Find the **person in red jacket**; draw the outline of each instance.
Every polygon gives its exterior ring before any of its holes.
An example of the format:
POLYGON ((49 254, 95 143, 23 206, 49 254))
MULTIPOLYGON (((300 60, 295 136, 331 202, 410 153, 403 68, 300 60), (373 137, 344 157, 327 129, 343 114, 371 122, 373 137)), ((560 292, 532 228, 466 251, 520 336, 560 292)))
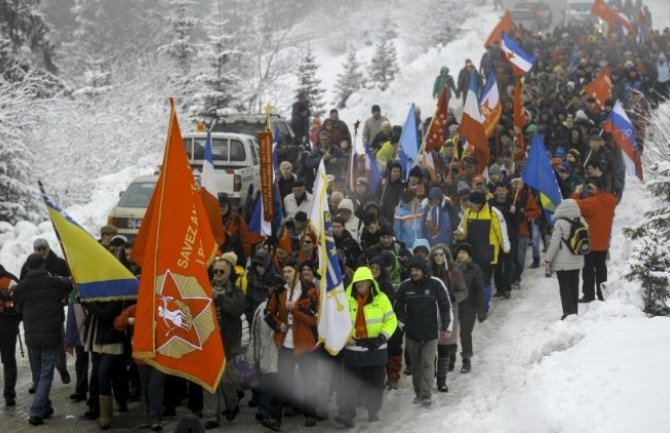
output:
POLYGON ((591 252, 585 255, 585 263, 582 274, 583 283, 582 288, 583 297, 578 302, 583 303, 592 302, 597 294, 598 300, 604 301, 601 290, 601 284, 607 281, 607 266, 606 261, 617 200, 615 196, 607 191, 607 180, 603 178, 596 178, 588 183, 587 187, 591 195, 581 200, 582 185, 577 186, 572 196, 577 202, 583 217, 588 223, 591 247, 591 252))

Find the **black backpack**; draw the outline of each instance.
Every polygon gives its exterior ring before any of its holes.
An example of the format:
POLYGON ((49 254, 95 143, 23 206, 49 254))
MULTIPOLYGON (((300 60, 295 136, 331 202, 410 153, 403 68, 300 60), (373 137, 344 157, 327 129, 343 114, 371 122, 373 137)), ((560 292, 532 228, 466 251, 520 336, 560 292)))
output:
POLYGON ((565 218, 560 218, 570 223, 570 233, 568 239, 561 239, 572 253, 576 255, 584 255, 590 252, 590 241, 588 229, 582 222, 579 217, 572 220, 565 218))

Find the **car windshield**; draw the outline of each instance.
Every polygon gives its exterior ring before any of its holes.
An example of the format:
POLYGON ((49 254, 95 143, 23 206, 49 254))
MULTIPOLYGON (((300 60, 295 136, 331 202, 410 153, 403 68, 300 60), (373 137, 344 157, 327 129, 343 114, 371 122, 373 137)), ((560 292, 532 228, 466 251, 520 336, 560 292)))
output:
POLYGON ((583 2, 579 3, 570 3, 568 7, 571 12, 586 13, 590 12, 593 6, 593 2, 583 2))
POLYGON ((132 183, 124 193, 121 198, 118 205, 119 207, 136 208, 146 208, 148 205, 156 185, 156 181, 152 181, 148 182, 142 182, 132 183))
MULTIPOLYGON (((190 160, 193 161, 204 160, 205 137, 202 138, 188 138, 184 140, 184 145, 190 160), (191 143, 193 140, 193 149, 191 149, 191 143)), ((228 139, 218 139, 214 138, 212 141, 212 157, 215 162, 217 161, 226 162, 228 161, 228 139)))

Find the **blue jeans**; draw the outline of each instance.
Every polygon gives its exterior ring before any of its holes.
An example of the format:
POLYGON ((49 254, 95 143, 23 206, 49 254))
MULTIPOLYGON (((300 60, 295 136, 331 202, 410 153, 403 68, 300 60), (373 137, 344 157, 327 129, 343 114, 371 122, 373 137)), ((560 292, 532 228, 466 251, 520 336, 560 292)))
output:
POLYGON ((58 353, 61 349, 60 345, 50 349, 41 349, 28 346, 28 352, 31 370, 33 378, 37 378, 35 385, 35 395, 30 410, 30 417, 44 417, 51 404, 49 397, 51 387, 53 380, 55 366, 58 353))
POLYGON ((151 422, 161 422, 163 407, 164 385, 164 374, 158 370, 148 365, 139 364, 138 369, 141 382, 143 398, 146 408, 146 412, 148 417, 151 422))
POLYGON ((514 282, 521 281, 521 277, 525 266, 525 263, 529 238, 528 236, 520 236, 517 240, 517 246, 515 260, 514 272, 512 280, 514 282))

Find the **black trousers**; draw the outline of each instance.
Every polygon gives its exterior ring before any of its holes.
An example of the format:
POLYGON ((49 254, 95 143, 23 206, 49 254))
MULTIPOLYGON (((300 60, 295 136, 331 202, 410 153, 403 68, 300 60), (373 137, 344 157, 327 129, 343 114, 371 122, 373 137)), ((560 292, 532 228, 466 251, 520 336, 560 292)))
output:
POLYGON ((511 284, 514 271, 514 262, 513 257, 515 257, 515 249, 509 253, 506 254, 501 251, 494 272, 494 281, 496 289, 496 292, 507 292, 511 291, 511 284))
POLYGON ((585 262, 582 275, 583 282, 582 291, 584 298, 594 300, 597 293, 598 298, 602 298, 601 285, 602 283, 607 281, 607 266, 606 261, 607 255, 607 251, 592 251, 584 256, 585 262))
POLYGON ((473 355, 472 332, 475 325, 477 315, 477 311, 463 306, 463 304, 459 304, 459 318, 461 327, 460 328, 460 335, 462 350, 462 357, 465 359, 470 359, 473 355))
POLYGON ((578 313, 579 280, 579 269, 575 270, 565 271, 557 271, 557 275, 563 312, 563 319, 569 315, 578 313))
POLYGON ((181 402, 184 398, 188 397, 188 409, 194 412, 201 412, 203 409, 203 391, 201 386, 179 377, 169 375, 165 375, 164 384, 164 404, 167 409, 175 409, 181 402))
POLYGON ((386 369, 385 365, 373 366, 354 366, 345 364, 344 369, 341 386, 338 390, 338 414, 344 418, 353 420, 356 413, 356 408, 360 402, 367 408, 369 414, 377 415, 382 405, 384 389, 384 384, 386 369))
POLYGON ((76 394, 83 396, 87 396, 88 386, 89 353, 85 351, 82 345, 76 344, 75 349, 76 360, 75 363, 76 383, 75 390, 76 394))
POLYGON ((19 319, 15 316, 2 316, 0 313, 0 359, 3 365, 3 375, 4 379, 3 394, 3 398, 13 398, 16 396, 15 389, 17 378, 16 346, 19 329, 19 319))

